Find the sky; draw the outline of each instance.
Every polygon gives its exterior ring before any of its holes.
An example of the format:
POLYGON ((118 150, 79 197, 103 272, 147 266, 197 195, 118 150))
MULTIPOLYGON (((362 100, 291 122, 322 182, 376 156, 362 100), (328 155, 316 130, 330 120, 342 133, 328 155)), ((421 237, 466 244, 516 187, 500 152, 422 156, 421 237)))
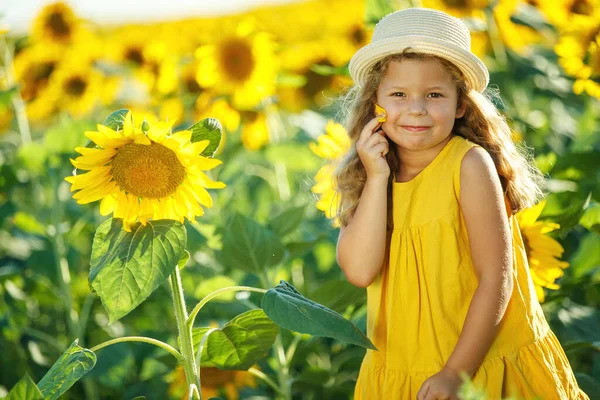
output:
MULTIPOLYGON (((295 2, 300 0, 141 0, 66 0, 65 2, 71 6, 76 14, 85 19, 104 24, 118 24, 128 22, 137 22, 163 20, 171 20, 186 17, 205 16, 236 13, 263 5, 295 2)), ((0 0, 0 24, 4 25, 14 32, 24 32, 28 30, 32 20, 44 5, 54 2, 53 0, 0 0)))

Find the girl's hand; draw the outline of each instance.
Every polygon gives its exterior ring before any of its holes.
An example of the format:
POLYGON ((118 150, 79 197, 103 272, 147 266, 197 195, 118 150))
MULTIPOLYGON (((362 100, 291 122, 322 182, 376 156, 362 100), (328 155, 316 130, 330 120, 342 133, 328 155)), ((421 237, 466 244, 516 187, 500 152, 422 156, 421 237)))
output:
POLYGON ((457 394, 458 390, 462 383, 461 377, 455 372, 445 367, 442 370, 425 381, 421 387, 417 395, 417 400, 458 400, 457 394))
POLYGON ((389 144, 384 132, 382 130, 378 132, 374 132, 378 125, 378 120, 382 115, 378 115, 367 123, 363 129, 356 143, 356 150, 365 168, 367 174, 367 178, 380 177, 389 177, 390 169, 385 156, 389 151, 389 144))

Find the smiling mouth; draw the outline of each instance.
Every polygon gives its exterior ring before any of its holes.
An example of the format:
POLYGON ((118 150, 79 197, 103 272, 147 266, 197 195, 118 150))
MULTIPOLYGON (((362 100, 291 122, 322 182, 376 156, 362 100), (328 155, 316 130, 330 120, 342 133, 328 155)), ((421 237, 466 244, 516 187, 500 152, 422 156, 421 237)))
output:
POLYGON ((430 126, 402 126, 403 129, 410 131, 424 131, 430 128, 430 126))

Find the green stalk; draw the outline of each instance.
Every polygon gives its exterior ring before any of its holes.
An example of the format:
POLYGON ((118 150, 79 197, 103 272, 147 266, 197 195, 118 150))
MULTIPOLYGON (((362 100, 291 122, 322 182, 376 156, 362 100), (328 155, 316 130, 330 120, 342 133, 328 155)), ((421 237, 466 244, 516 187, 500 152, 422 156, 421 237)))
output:
POLYGON ((487 30, 495 57, 501 66, 506 66, 508 59, 507 53, 502 39, 500 33, 494 12, 490 7, 487 7, 484 12, 485 12, 487 25, 487 30))
POLYGON ((264 293, 268 290, 251 287, 245 286, 233 286, 219 289, 209 294, 202 299, 194 308, 187 319, 187 323, 188 329, 192 329, 194 322, 195 318, 204 305, 214 298, 220 295, 228 292, 243 291, 251 291, 264 293))
MULTIPOLYGON (((26 112, 25 104, 19 91, 16 92, 12 99, 18 126, 22 144, 27 144, 31 143, 31 138, 30 127, 26 112)), ((9 88, 16 86, 14 75, 13 60, 13 48, 8 43, 6 39, 3 35, 0 35, 2 58, 7 86, 9 88)))
POLYGON ((252 374, 262 380, 273 389, 281 396, 285 397, 285 393, 283 393, 276 383, 263 372, 255 368, 252 367, 248 369, 248 372, 252 374))
POLYGON ((171 275, 170 279, 174 302, 174 309, 179 333, 180 349, 183 359, 183 365, 188 386, 193 384, 197 386, 199 393, 201 388, 200 384, 198 371, 196 367, 194 350, 193 347, 191 326, 187 324, 188 317, 185 304, 184 296, 179 269, 177 266, 171 275))
POLYGON ((95 352, 103 348, 114 344, 126 342, 142 342, 152 344, 157 346, 165 350, 171 354, 181 363, 184 361, 182 356, 176 349, 169 345, 161 341, 152 338, 135 336, 131 336, 127 337, 123 337, 114 339, 107 341, 95 346, 90 349, 91 351, 95 352))
POLYGON ((280 392, 283 394, 283 399, 288 400, 292 399, 291 381, 289 375, 289 369, 284 348, 281 339, 281 331, 276 337, 274 350, 275 352, 275 358, 279 364, 279 368, 277 368, 277 372, 279 383, 280 392))

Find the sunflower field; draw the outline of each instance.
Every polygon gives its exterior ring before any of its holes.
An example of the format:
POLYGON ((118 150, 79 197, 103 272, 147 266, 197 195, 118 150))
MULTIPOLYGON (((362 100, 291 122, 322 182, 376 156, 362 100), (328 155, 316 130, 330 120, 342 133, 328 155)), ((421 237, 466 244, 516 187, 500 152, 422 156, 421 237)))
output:
MULTIPOLYGON (((0 398, 15 399, 351 399, 362 358, 373 345, 366 336, 366 291, 348 283, 336 261, 338 224, 332 170, 352 144, 339 120, 340 98, 351 85, 347 64, 354 52, 369 42, 375 22, 390 11, 415 6, 435 8, 461 18, 472 31, 472 50, 490 69, 490 94, 509 121, 515 140, 532 148, 536 164, 546 177, 546 199, 517 215, 535 289, 547 319, 564 348, 581 388, 593 399, 600 398, 600 0, 312 0, 260 7, 234 15, 101 27, 78 16, 66 2, 49 3, 40 10, 26 34, 16 33, 0 26, 0 398)), ((460 399, 487 399, 486 391, 465 380, 460 399)))

